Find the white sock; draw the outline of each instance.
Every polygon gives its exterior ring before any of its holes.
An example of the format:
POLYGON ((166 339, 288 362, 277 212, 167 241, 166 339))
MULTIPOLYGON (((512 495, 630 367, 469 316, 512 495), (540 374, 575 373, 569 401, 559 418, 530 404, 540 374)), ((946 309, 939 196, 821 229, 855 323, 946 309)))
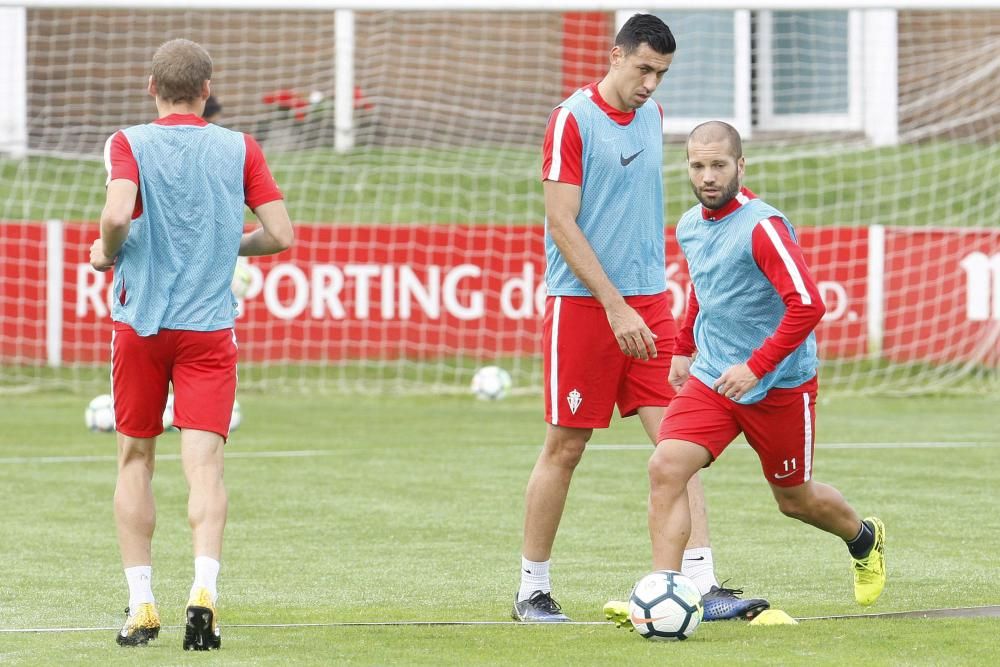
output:
POLYGON ((720 586, 715 576, 711 547, 685 549, 682 564, 682 573, 694 581, 702 595, 708 593, 713 586, 720 586))
POLYGON ((521 571, 521 581, 518 593, 517 600, 522 601, 530 598, 533 593, 540 591, 547 593, 551 592, 551 583, 549 575, 550 559, 543 562, 536 562, 528 560, 522 556, 521 571))
POLYGON ((137 566, 124 569, 129 589, 129 610, 134 613, 140 604, 155 602, 151 587, 151 565, 137 566))
POLYGON ((191 590, 190 596, 193 597, 199 588, 207 588, 214 604, 217 598, 217 579, 220 568, 220 562, 212 558, 204 556, 199 556, 194 559, 195 571, 195 575, 193 584, 191 590))

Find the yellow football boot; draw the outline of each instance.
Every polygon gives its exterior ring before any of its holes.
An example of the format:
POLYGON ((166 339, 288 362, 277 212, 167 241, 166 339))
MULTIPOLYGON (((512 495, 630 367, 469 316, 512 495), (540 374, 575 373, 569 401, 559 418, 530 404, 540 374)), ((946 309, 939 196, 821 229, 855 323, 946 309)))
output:
POLYGON ((206 651, 221 648, 221 636, 218 621, 218 615, 210 593, 207 588, 199 588, 191 598, 186 608, 186 623, 183 644, 183 650, 206 651))
POLYGON ((604 606, 603 610, 605 618, 609 621, 615 624, 616 628, 626 628, 630 631, 635 630, 631 620, 627 601, 613 600, 609 600, 604 606))
POLYGON ((881 520, 875 517, 864 518, 865 523, 872 527, 874 532, 874 543, 868 555, 860 559, 852 559, 852 567, 854 575, 854 588, 856 601, 860 604, 866 606, 873 604, 881 594, 885 586, 887 575, 885 561, 885 527, 881 520))
POLYGON ((118 644, 122 646, 145 646, 149 641, 157 638, 161 625, 157 609, 153 603, 144 603, 138 605, 134 613, 127 607, 126 612, 126 621, 116 639, 118 644))

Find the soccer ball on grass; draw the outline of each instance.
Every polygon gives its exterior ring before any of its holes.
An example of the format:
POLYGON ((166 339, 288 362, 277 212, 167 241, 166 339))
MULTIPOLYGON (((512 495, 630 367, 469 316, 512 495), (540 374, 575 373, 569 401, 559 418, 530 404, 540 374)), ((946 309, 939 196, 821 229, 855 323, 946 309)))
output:
POLYGON ((628 604, 630 619, 636 631, 646 639, 663 641, 688 639, 700 624, 703 614, 702 597, 695 583, 689 578, 678 572, 669 570, 658 570, 645 576, 637 582, 631 593, 628 604))
POLYGON ((505 370, 496 366, 486 366, 477 370, 473 377, 471 384, 471 390, 479 400, 497 400, 503 398, 511 390, 512 382, 510 374, 505 370))
POLYGON ((229 428, 230 431, 234 431, 238 429, 242 422, 241 408, 239 402, 234 400, 229 428))
POLYGON ((162 417, 162 422, 164 431, 178 431, 178 429, 173 426, 174 416, 174 396, 171 392, 168 396, 164 411, 162 417))
POLYGON ((109 394, 101 394, 90 401, 85 411, 85 424, 89 430, 97 432, 113 432, 115 429, 115 416, 112 396, 109 394))

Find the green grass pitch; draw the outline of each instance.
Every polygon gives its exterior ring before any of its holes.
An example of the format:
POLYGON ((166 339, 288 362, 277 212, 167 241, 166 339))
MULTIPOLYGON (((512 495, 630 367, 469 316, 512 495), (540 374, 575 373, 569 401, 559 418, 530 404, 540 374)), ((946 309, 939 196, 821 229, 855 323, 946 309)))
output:
MULTIPOLYGON (((322 149, 267 154, 276 179, 283 188, 293 221, 374 224, 542 224, 544 214, 540 186, 540 148, 461 147, 437 149, 365 148, 341 154, 322 149)), ((1000 143, 941 142, 872 149, 798 143, 791 146, 748 142, 746 185, 790 216, 795 227, 868 225, 872 224, 947 227, 978 226, 1000 206, 1000 191, 996 188, 966 188, 959 175, 971 164, 980 165, 983 173, 995 173, 1000 163, 1000 143)), ((105 172, 101 159, 65 159, 35 156, 21 161, 0 159, 0 221, 61 219, 77 221, 98 219, 104 202, 105 172)), ((675 142, 664 145, 665 221, 671 226, 694 202, 687 179, 682 145, 675 142)))
MULTIPOLYGON (((0 578, 0 663, 19 665, 91 664, 368 665, 510 664, 540 662, 557 665, 750 664, 983 665, 995 661, 1000 618, 807 620, 794 627, 752 627, 740 622, 704 624, 689 642, 655 645, 607 624, 543 627, 508 624, 451 626, 342 626, 335 623, 413 621, 505 621, 517 582, 524 487, 544 434, 539 396, 520 396, 489 404, 463 396, 281 396, 241 393, 244 421, 229 443, 226 475, 231 501, 220 586, 224 647, 218 655, 183 654, 179 628, 192 568, 177 434, 163 435, 155 483, 159 514, 154 546, 154 588, 166 628, 147 649, 122 649, 113 642, 128 597, 116 547, 111 502, 115 476, 113 435, 85 432, 82 412, 90 396, 42 392, 3 396, 0 443, 0 539, 4 577, 0 578), (26 628, 84 628, 70 633, 10 632, 26 628)), ((838 486, 861 513, 879 513, 888 527, 889 586, 873 612, 999 604, 996 557, 1000 550, 997 403, 989 397, 895 399, 821 397, 815 477, 838 486)), ((837 539, 779 515, 749 448, 736 444, 705 475, 718 575, 797 617, 855 613, 846 550, 837 539)), ((554 554, 555 592, 568 614, 578 621, 599 621, 605 600, 623 595, 650 566, 645 520, 647 450, 596 447, 587 453, 576 475, 554 554)), ((594 445, 644 443, 636 420, 616 421, 611 429, 595 434, 594 445)))

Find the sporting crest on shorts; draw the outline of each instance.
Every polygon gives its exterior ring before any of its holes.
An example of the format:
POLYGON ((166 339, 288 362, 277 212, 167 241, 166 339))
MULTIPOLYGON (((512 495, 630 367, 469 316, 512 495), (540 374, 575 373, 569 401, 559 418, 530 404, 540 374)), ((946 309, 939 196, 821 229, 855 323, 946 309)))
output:
POLYGON ((574 415, 582 402, 582 396, 577 389, 573 389, 567 396, 567 401, 569 405, 571 411, 574 415))

